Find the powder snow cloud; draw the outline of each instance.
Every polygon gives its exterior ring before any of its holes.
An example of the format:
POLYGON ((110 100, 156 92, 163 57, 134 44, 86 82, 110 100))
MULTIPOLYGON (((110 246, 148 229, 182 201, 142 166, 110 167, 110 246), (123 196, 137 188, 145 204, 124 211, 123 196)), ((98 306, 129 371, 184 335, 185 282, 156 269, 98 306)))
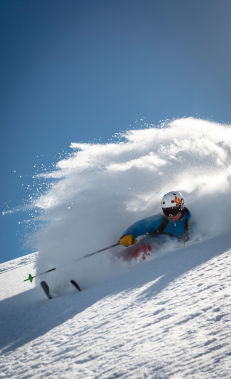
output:
MULTIPOLYGON (((36 235, 36 246, 39 251, 38 270, 54 265, 64 266, 85 254, 116 242, 125 228, 139 219, 160 212, 160 202, 163 195, 170 190, 180 190, 184 195, 186 204, 192 212, 192 219, 197 237, 208 238, 221 234, 230 229, 230 217, 231 201, 230 197, 231 181, 231 126, 194 118, 184 118, 157 125, 149 125, 146 129, 130 130, 120 135, 114 143, 95 144, 71 143, 73 152, 70 157, 57 162, 55 171, 40 175, 48 179, 54 178, 54 182, 47 192, 35 201, 35 206, 43 210, 41 218, 45 223, 43 227, 36 235)), ((90 269, 90 276, 101 275, 105 260, 101 259, 100 268, 96 268, 96 260, 90 269)), ((66 269, 66 274, 75 269, 73 264, 66 269)))

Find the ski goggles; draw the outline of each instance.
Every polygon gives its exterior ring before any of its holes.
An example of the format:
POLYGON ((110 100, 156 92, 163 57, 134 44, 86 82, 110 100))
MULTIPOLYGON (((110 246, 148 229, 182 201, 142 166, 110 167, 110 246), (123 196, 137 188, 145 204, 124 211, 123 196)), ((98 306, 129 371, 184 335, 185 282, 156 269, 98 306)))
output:
POLYGON ((171 207, 167 208, 162 208, 164 215, 166 215, 168 218, 171 214, 171 216, 175 216, 179 214, 181 211, 181 209, 177 207, 171 207))

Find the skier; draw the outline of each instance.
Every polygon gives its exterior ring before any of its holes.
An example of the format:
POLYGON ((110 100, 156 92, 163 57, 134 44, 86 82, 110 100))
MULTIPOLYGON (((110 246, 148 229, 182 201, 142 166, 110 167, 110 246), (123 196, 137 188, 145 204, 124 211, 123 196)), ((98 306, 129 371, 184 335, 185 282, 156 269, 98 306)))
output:
POLYGON ((138 243, 136 238, 145 234, 151 237, 156 237, 160 235, 166 235, 180 239, 186 242, 188 239, 188 222, 191 217, 191 213, 184 205, 184 200, 183 195, 179 192, 172 191, 164 195, 162 199, 161 204, 163 215, 159 214, 140 220, 128 228, 122 235, 119 240, 120 244, 126 247, 132 247, 127 250, 123 256, 126 260, 137 258, 143 252, 142 259, 146 259, 152 249, 151 245, 146 241, 138 243))
MULTIPOLYGON (((149 243, 146 237, 144 241, 138 242, 136 238, 143 235, 147 235, 152 238, 157 236, 164 235, 174 237, 185 242, 188 240, 188 222, 191 217, 191 213, 184 205, 184 200, 183 195, 179 192, 168 192, 162 199, 161 204, 163 215, 159 214, 141 220, 130 226, 123 234, 117 243, 84 256, 86 258, 116 246, 119 244, 129 248, 121 254, 124 258, 128 260, 139 257, 140 253, 142 253, 142 259, 146 259, 152 249, 151 245, 149 243)), ((50 293, 49 287, 46 281, 42 281, 40 284, 48 298, 51 299, 52 297, 50 293)), ((70 279, 70 283, 75 287, 77 291, 82 291, 78 284, 78 283, 70 279)), ((53 268, 38 275, 47 273, 57 269, 53 268)), ((32 281, 33 278, 30 274, 27 280, 32 281)))

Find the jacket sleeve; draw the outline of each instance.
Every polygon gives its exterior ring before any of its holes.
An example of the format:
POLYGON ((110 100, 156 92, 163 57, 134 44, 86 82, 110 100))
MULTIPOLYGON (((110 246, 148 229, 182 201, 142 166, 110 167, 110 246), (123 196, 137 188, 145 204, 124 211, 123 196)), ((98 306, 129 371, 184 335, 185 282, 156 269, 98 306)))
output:
POLYGON ((127 229, 124 231, 121 237, 126 236, 124 235, 130 234, 135 238, 142 235, 147 234, 152 231, 152 232, 158 229, 163 219, 161 215, 156 215, 140 220, 133 224, 127 229))

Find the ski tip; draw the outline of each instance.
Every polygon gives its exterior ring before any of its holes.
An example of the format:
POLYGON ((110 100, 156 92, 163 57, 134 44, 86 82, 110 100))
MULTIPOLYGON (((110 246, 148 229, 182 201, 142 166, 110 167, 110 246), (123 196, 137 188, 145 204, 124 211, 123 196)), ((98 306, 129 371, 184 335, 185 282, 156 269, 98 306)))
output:
POLYGON ((40 282, 40 284, 42 288, 48 299, 52 299, 52 296, 51 296, 48 284, 44 281, 40 282))
POLYGON ((70 280, 70 283, 79 291, 81 291, 81 289, 76 281, 72 280, 70 280))

